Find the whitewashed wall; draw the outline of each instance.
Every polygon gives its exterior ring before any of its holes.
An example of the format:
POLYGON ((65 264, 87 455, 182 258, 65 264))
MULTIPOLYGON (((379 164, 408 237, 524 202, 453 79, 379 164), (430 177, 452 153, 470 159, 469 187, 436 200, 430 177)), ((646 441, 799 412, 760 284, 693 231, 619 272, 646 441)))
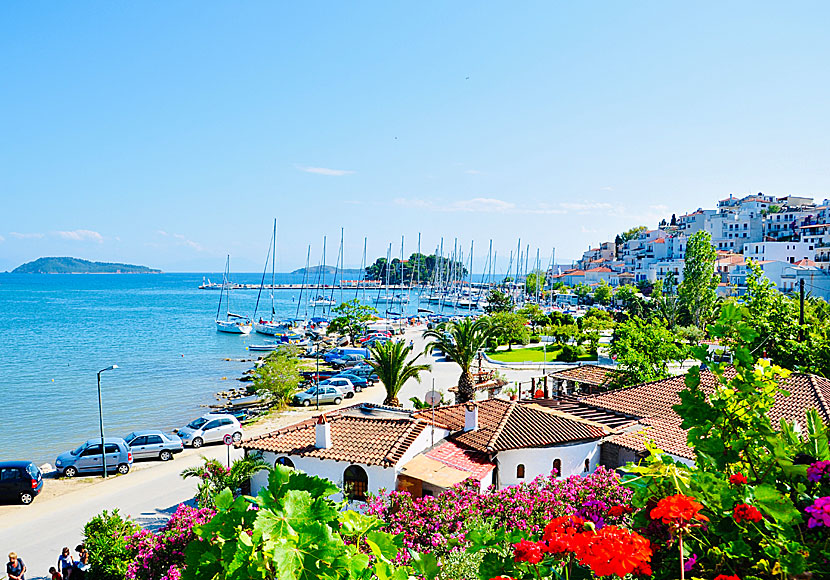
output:
POLYGON ((553 467, 554 459, 559 458, 562 464, 562 470, 561 477, 585 474, 584 467, 585 459, 588 459, 590 472, 594 471, 599 463, 600 455, 599 441, 588 442, 552 447, 522 449, 498 452, 496 459, 498 466, 498 487, 502 488, 508 486, 530 481, 539 475, 549 476, 553 467), (521 479, 516 478, 518 464, 523 464, 525 468, 525 477, 521 479))

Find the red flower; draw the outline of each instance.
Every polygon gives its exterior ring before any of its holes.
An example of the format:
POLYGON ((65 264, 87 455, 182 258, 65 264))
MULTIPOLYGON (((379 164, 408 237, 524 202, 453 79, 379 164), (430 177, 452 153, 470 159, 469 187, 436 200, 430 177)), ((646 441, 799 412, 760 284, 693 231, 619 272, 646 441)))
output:
POLYGON ((531 542, 525 539, 523 539, 514 545, 514 562, 527 562, 531 564, 537 564, 543 559, 543 553, 542 549, 544 544, 541 545, 538 543, 531 542))
POLYGON ((737 485, 744 485, 748 483, 747 477, 742 474, 738 473, 730 476, 729 479, 730 484, 737 485))
POLYGON ((496 576, 496 577, 489 579, 492 580, 515 580, 514 578, 507 576, 496 576))
POLYGON ((720 574, 713 579, 716 580, 740 580, 740 578, 736 575, 728 575, 720 574))
POLYGON ((542 539, 544 543, 546 552, 554 554, 560 554, 573 551, 576 545, 578 535, 585 531, 584 525, 586 521, 576 516, 564 516, 553 519, 545 528, 542 539))
POLYGON ((660 519, 666 524, 672 524, 678 526, 689 524, 692 520, 696 520, 705 522, 710 520, 707 517, 699 513, 703 506, 698 502, 694 498, 680 494, 676 494, 665 498, 661 500, 656 507, 651 510, 650 515, 652 519, 660 519))
POLYGON ((587 532, 577 536, 575 554, 580 563, 591 568, 596 576, 608 576, 613 574, 619 577, 624 577, 636 570, 642 572, 652 556, 652 552, 649 541, 637 533, 614 526, 606 526, 596 532, 587 532))
POLYGON ((733 511, 733 516, 736 522, 740 523, 745 520, 757 523, 763 519, 763 517, 760 511, 754 507, 746 504, 737 504, 733 511))
POLYGON ((610 517, 619 517, 623 515, 633 513, 633 509, 629 506, 617 505, 611 507, 606 514, 610 517))

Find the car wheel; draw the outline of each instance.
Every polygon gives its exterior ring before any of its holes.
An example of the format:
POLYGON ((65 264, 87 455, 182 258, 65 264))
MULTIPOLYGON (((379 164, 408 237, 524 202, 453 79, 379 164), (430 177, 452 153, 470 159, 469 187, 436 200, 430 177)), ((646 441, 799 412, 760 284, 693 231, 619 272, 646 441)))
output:
POLYGON ((342 401, 342 398, 338 397, 336 397, 333 402, 335 405, 339 405, 342 401))
POLYGON ((355 392, 359 393, 362 392, 362 387, 358 386, 355 386, 355 392))
POLYGON ((20 500, 21 504, 26 505, 27 505, 31 504, 34 498, 34 495, 30 492, 23 492, 20 496, 20 500))
POLYGON ((203 444, 204 443, 202 439, 203 438, 197 437, 193 439, 192 443, 192 447, 195 449, 200 448, 203 444))
POLYGON ((306 407, 310 406, 310 400, 308 399, 304 399, 302 403, 302 406, 306 407))
POLYGON ((350 392, 346 394, 346 398, 348 399, 354 397, 354 392, 350 392))
POLYGON ((238 432, 235 432, 232 437, 233 442, 240 442, 242 438, 242 433, 238 432))
POLYGON ((117 470, 119 474, 123 475, 127 474, 130 470, 130 468, 129 464, 128 464, 123 463, 118 465, 117 470))
POLYGON ((63 476, 67 478, 72 478, 76 476, 77 474, 77 469, 71 466, 66 468, 63 472, 63 476))
POLYGON ((159 455, 160 460, 163 461, 167 461, 173 458, 172 453, 168 450, 162 450, 159 455))

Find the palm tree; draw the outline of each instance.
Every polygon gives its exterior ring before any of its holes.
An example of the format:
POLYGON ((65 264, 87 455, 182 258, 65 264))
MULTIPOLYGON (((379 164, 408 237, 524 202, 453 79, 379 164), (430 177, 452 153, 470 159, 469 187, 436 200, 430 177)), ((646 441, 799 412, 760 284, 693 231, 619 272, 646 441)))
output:
POLYGON ((194 477, 202 480, 199 484, 196 499, 200 507, 213 507, 216 495, 226 488, 230 489, 236 496, 240 495, 242 486, 257 472, 270 468, 270 465, 259 457, 250 455, 246 456, 233 462, 230 468, 226 467, 222 462, 216 459, 210 459, 203 457, 204 463, 198 466, 185 469, 180 473, 183 479, 194 477))
POLYGON ((448 359, 458 364, 461 368, 461 373, 458 381, 456 398, 458 403, 462 403, 473 400, 475 395, 474 390, 475 384, 470 369, 479 352, 497 330, 488 317, 481 317, 477 319, 466 318, 458 322, 452 322, 441 324, 438 328, 425 331, 423 337, 431 340, 424 349, 427 354, 437 349, 441 350, 448 359))
POLYGON ((389 342, 380 342, 371 347, 372 359, 368 361, 375 371, 386 390, 386 397, 384 401, 384 405, 399 407, 402 406, 397 396, 403 386, 408 379, 413 378, 420 383, 420 373, 431 369, 429 364, 415 364, 422 352, 407 362, 407 357, 413 350, 412 346, 407 346, 402 342, 389 342))

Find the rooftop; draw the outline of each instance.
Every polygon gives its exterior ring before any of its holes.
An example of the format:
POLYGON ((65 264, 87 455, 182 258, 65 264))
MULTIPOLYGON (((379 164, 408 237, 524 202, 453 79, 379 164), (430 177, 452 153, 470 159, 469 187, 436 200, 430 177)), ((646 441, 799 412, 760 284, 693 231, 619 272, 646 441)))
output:
POLYGON ((562 371, 558 371, 550 374, 553 378, 579 382, 583 384, 595 386, 600 386, 604 385, 613 378, 618 372, 615 368, 589 364, 585 364, 567 369, 562 371))

